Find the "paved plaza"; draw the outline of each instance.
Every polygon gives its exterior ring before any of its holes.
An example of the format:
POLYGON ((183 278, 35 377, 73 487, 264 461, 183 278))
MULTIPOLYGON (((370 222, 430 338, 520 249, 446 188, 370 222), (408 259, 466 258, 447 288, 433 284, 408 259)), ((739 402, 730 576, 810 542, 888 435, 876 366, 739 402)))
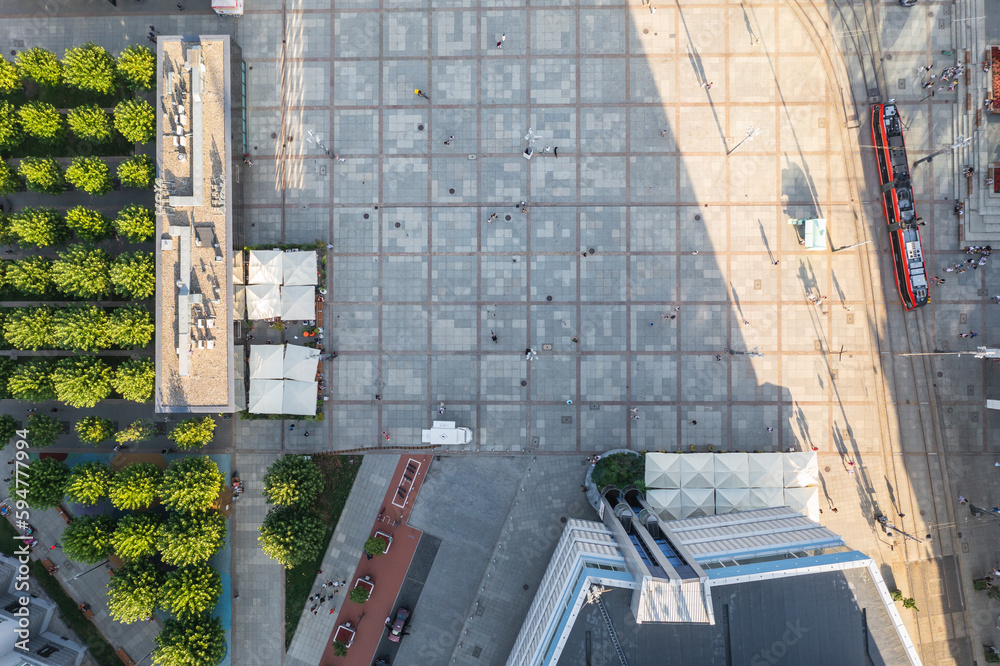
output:
MULTIPOLYGON (((981 104, 990 75, 978 72, 956 92, 923 99, 917 67, 945 67, 979 45, 984 3, 826 6, 763 2, 620 3, 503 2, 487 6, 472 0, 404 0, 383 6, 351 0, 248 0, 246 16, 236 21, 216 18, 204 2, 186 3, 184 13, 162 0, 52 4, 52 16, 16 18, 26 7, 0 1, 0 40, 11 50, 37 44, 56 50, 91 39, 115 51, 144 38, 150 23, 162 34, 232 34, 244 49, 247 85, 249 170, 243 171, 247 243, 330 242, 324 342, 340 356, 327 368, 330 393, 322 423, 291 431, 278 422, 233 423, 234 465, 258 474, 279 453, 416 445, 444 401, 447 418, 475 430, 468 453, 481 453, 511 479, 522 471, 508 459, 552 456, 552 470, 602 450, 818 450, 823 485, 824 523, 882 564, 885 578, 916 599, 921 612, 903 615, 926 664, 971 663, 983 643, 997 642, 996 611, 970 581, 997 565, 994 527, 954 504, 958 491, 983 506, 995 506, 996 417, 985 409, 987 367, 968 356, 903 357, 900 353, 973 350, 977 341, 992 346, 1000 312, 987 298, 1000 292, 996 264, 949 278, 926 309, 904 315, 895 292, 868 144, 867 103, 895 98, 902 108, 911 163, 975 129, 963 115, 967 102, 981 104), (824 252, 806 251, 788 218, 826 217, 830 244, 824 252), (872 525, 880 511, 920 541, 889 539, 872 525), (956 336, 971 329, 984 334, 971 342, 956 336)), ((245 583, 234 610, 235 659, 283 655, 283 641, 267 606, 282 595, 280 570, 261 559, 251 534, 264 509, 256 499, 235 526, 234 579, 245 583)), ((959 224, 952 213, 968 151, 959 150, 913 168, 914 190, 932 276, 965 257, 959 224)), ((493 632, 489 615, 469 631, 500 637, 483 663, 499 663, 514 626, 493 632)), ((456 628, 448 653, 465 657, 456 628)))

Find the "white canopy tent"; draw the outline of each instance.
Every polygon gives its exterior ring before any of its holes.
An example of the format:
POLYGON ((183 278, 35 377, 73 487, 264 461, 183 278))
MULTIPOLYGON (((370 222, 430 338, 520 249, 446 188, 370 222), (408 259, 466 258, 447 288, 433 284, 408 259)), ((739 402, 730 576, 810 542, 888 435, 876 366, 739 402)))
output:
POLYGON ((278 414, 283 413, 283 381, 268 379, 251 379, 248 406, 248 412, 262 414, 278 414))
POLYGON ((784 506, 784 501, 783 488, 779 487, 772 487, 768 488, 750 488, 746 509, 755 509, 777 507, 784 506))
POLYGON ((249 254, 249 265, 248 284, 271 284, 278 285, 282 284, 283 268, 282 252, 273 250, 251 250, 249 254))
POLYGON ((313 251, 300 251, 296 252, 286 251, 281 256, 282 268, 282 285, 316 285, 318 281, 317 274, 317 253, 313 251))
POLYGON ((648 453, 646 457, 645 484, 647 488, 679 488, 681 484, 681 469, 680 454, 672 453, 648 453))
POLYGON ((681 491, 678 489, 654 489, 647 492, 647 500, 650 505, 656 512, 660 518, 668 520, 673 520, 681 518, 681 491))
POLYGON ((314 320, 316 315, 315 294, 315 286, 290 286, 281 288, 280 295, 280 315, 283 321, 291 321, 314 320))
POLYGON ((283 397, 282 414, 305 415, 315 415, 317 403, 317 382, 306 382, 290 380, 284 380, 283 385, 283 397))
POLYGON ((714 478, 714 488, 747 488, 749 484, 749 468, 748 457, 746 453, 720 453, 715 455, 714 478))
POLYGON ((781 453, 756 453, 748 456, 748 464, 749 470, 748 474, 749 488, 783 488, 783 461, 781 453))
POLYGON ((284 351, 283 366, 283 377, 287 379, 305 382, 311 382, 315 380, 319 362, 320 352, 315 349, 297 345, 287 344, 284 351))
POLYGON ((745 487, 741 488, 717 488, 715 500, 716 504, 715 513, 720 514, 730 513, 736 511, 744 510, 747 506, 749 498, 749 490, 745 487))
POLYGON ((681 506, 681 517, 685 518, 715 514, 715 491, 710 488, 685 488, 680 490, 681 506))
POLYGON ((280 287, 276 284, 255 284, 247 286, 245 290, 246 298, 247 315, 249 319, 254 320, 267 319, 279 316, 281 312, 280 307, 280 287))
POLYGON ((283 354, 280 346, 262 345, 251 345, 250 350, 249 366, 251 379, 283 379, 282 360, 283 354))
POLYGON ((787 488, 803 488, 819 484, 819 471, 816 453, 812 451, 805 452, 792 452, 783 454, 783 485, 787 488))
POLYGON ((783 495, 784 504, 796 511, 815 521, 819 521, 819 491, 818 487, 814 486, 813 487, 803 488, 796 487, 792 488, 784 488, 783 495))
POLYGON ((709 453, 690 453, 681 455, 681 488, 714 488, 715 475, 714 470, 714 455, 709 453))

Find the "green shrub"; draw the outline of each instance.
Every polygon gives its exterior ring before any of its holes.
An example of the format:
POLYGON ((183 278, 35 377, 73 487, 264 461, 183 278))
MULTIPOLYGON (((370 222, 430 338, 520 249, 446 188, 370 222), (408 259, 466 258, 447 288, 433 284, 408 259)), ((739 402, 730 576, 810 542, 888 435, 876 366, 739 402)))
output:
POLYGON ((141 306, 129 306, 115 309, 109 317, 108 331, 111 343, 116 346, 124 349, 139 348, 145 347, 151 342, 155 326, 148 310, 141 306))
POLYGON ((64 434, 65 429, 62 423, 55 418, 47 414, 33 414, 28 417, 27 424, 28 434, 26 439, 30 447, 41 448, 52 446, 60 435, 64 434))
POLYGON ((56 309, 52 315, 53 322, 49 345, 55 348, 76 351, 96 351, 109 348, 108 318, 104 310, 92 305, 71 305, 67 307, 56 309))
POLYGON ((348 599, 352 602, 359 605, 363 604, 368 600, 370 593, 368 588, 356 586, 348 593, 348 599))
POLYGON ((65 131, 65 120, 53 105, 45 102, 35 101, 28 101, 18 109, 18 115, 23 129, 27 134, 36 138, 43 143, 56 143, 63 138, 65 131))
POLYGON ((48 292, 51 286, 51 261, 41 256, 32 256, 26 258, 6 263, 5 283, 23 294, 31 296, 43 296, 48 292))
POLYGON ((96 105, 85 105, 70 110, 67 117, 67 122, 70 128, 77 137, 82 140, 98 143, 107 142, 111 137, 111 119, 106 111, 96 105))
POLYGON ((626 488, 633 485, 640 488, 644 488, 645 474, 645 457, 628 453, 618 453, 601 458, 596 464, 591 477, 594 487, 600 491, 606 486, 611 485, 621 488, 626 488))
MULTIPOLYGON (((20 190, 22 182, 14 168, 0 159, 0 196, 6 196, 14 193, 20 190)), ((1 134, 3 129, 0 129, 1 134)))
POLYGON ((109 94, 116 88, 116 71, 114 59, 104 48, 88 41, 85 45, 66 49, 63 61, 63 78, 66 83, 77 88, 102 94, 109 94))
POLYGON ((117 170, 118 177, 123 186, 144 189, 148 189, 152 188, 155 177, 155 166, 151 158, 145 155, 137 155, 123 161, 119 166, 117 170))
POLYGON ((310 459, 300 455, 287 454, 275 461, 268 469, 262 480, 263 496, 267 502, 280 506, 311 506, 324 487, 324 481, 319 466, 310 459))
POLYGON ((52 282, 59 291, 65 294, 82 298, 93 299, 107 296, 111 290, 108 255, 105 251, 80 245, 74 245, 59 254, 59 258, 53 262, 51 273, 52 282))
POLYGON ((56 362, 52 375, 52 382, 58 399, 73 407, 82 408, 92 408, 111 393, 112 370, 105 361, 95 357, 67 357, 56 362))
POLYGON ((14 106, 5 101, 0 101, 0 150, 11 151, 19 145, 23 139, 23 129, 17 111, 14 106))
POLYGON ((127 47, 118 58, 117 65, 118 74, 122 81, 131 89, 147 91, 152 89, 156 70, 156 56, 149 47, 133 44, 127 47))
POLYGON ((111 191, 113 186, 108 165, 99 157, 75 157, 66 172, 66 179, 77 188, 94 196, 106 194, 111 191))
POLYGON ((47 158, 25 157, 21 162, 18 169, 19 175, 23 177, 29 190, 36 192, 54 195, 61 194, 65 189, 66 184, 62 169, 55 159, 47 158))
POLYGON ((121 210, 114 221, 114 225, 119 235, 126 237, 130 242, 145 242, 152 238, 155 232, 155 221, 151 210, 138 204, 131 204, 121 210))
POLYGON ((54 209, 28 207, 11 216, 11 229, 18 239, 19 243, 44 247, 62 244, 68 236, 64 220, 54 209))
POLYGON ((112 234, 111 221, 98 211, 81 206, 77 206, 67 211, 65 217, 65 225, 82 240, 90 242, 98 242, 107 238, 112 234))
POLYGON ((114 124, 116 129, 128 140, 135 143, 144 143, 150 141, 155 135, 155 113, 153 107, 148 102, 137 100, 126 100, 121 102, 115 107, 114 116, 114 124))
POLYGON ((76 422, 74 428, 80 441, 86 444, 97 445, 113 438, 115 433, 114 424, 111 420, 102 418, 95 416, 86 416, 76 422))
POLYGON ((15 63, 11 62, 2 56, 0 56, 0 94, 8 94, 22 87, 20 68, 15 63))
POLYGON ((258 539, 264 553, 287 568, 291 568, 313 559, 319 555, 324 543, 326 530, 322 522, 314 512, 300 507, 277 507, 270 510, 260 526, 258 539))
POLYGON ((143 403, 151 400, 155 385, 155 365, 152 359, 134 359, 123 362, 117 369, 112 385, 115 391, 127 400, 143 403))
POLYGON ((373 556, 378 557, 384 554, 387 547, 388 547, 388 543, 382 536, 371 536, 366 541, 363 547, 364 552, 373 556))
POLYGON ((38 402, 52 400, 56 398, 51 378, 52 362, 46 359, 38 359, 30 362, 17 364, 11 371, 7 384, 8 391, 13 399, 32 402, 38 402))
POLYGON ((110 266, 109 275, 117 293, 129 299, 140 300, 152 297, 155 292, 155 263, 151 252, 140 252, 124 253, 118 256, 110 266))
POLYGON ((48 50, 38 47, 34 47, 25 51, 20 52, 16 57, 16 63, 24 77, 32 80, 44 87, 53 87, 59 85, 62 81, 62 67, 54 54, 48 50))
POLYGON ((0 449, 3 449, 16 434, 19 427, 17 420, 11 414, 2 414, 0 417, 0 449))

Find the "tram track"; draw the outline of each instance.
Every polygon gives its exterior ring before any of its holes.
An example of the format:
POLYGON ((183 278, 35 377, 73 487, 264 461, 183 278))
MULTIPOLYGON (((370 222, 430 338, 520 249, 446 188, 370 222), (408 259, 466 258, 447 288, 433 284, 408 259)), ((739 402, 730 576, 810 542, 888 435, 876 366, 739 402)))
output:
MULTIPOLYGON (((876 373, 875 390, 880 429, 880 456, 886 476, 892 479, 898 514, 912 515, 914 521, 929 511, 932 519, 925 521, 924 529, 933 536, 929 554, 906 539, 901 546, 903 571, 893 573, 904 578, 911 597, 927 599, 941 597, 941 588, 932 589, 920 562, 929 556, 934 559, 959 552, 954 507, 948 500, 951 487, 930 358, 924 356, 898 357, 901 352, 928 350, 929 308, 889 316, 886 307, 898 307, 894 291, 883 281, 880 295, 874 275, 890 275, 891 268, 881 256, 884 240, 882 215, 873 215, 874 225, 867 224, 864 204, 851 198, 857 241, 870 241, 879 251, 861 253, 863 289, 874 310, 870 311, 873 346, 869 354, 876 373), (898 387, 905 381, 914 386, 921 444, 920 456, 909 442, 910 454, 893 454, 889 400, 894 395, 887 381, 898 387), (920 460, 932 491, 921 495, 924 505, 917 505, 911 487, 907 461, 920 460), (896 458, 903 464, 901 471, 896 458)), ((877 22, 871 0, 863 0, 864 30, 855 5, 847 5, 858 29, 842 33, 854 48, 865 98, 861 104, 846 67, 851 63, 842 48, 833 53, 822 36, 835 34, 824 12, 829 6, 810 1, 788 3, 808 33, 830 76, 837 81, 841 97, 839 125, 850 191, 862 196, 872 178, 874 160, 861 149, 866 123, 850 121, 864 117, 871 102, 881 100, 886 89, 877 22), (845 72, 837 66, 837 61, 844 62, 845 72)), ((939 641, 930 612, 917 616, 917 647, 934 654, 920 654, 928 664, 955 661, 958 655, 944 654, 950 641, 939 641)), ((948 638, 974 637, 963 590, 963 627, 953 627, 948 638)), ((847 25, 845 5, 834 5, 842 21, 847 25)), ((874 516, 868 516, 875 530, 874 516)))

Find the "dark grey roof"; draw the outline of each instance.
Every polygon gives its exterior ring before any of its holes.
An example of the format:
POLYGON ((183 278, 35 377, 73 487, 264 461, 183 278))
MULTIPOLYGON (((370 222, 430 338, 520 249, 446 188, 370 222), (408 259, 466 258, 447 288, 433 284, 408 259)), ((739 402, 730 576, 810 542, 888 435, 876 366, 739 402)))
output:
MULTIPOLYGON (((602 595, 630 666, 678 663, 708 666, 735 664, 809 664, 813 666, 874 665, 907 663, 903 649, 866 571, 856 570, 789 577, 713 588, 715 625, 679 624, 636 624, 629 607, 631 591, 616 589, 602 595)), ((588 605, 580 612, 558 664, 571 666, 619 663, 605 624, 596 606, 588 605), (588 661, 587 645, 591 653, 588 661)))

